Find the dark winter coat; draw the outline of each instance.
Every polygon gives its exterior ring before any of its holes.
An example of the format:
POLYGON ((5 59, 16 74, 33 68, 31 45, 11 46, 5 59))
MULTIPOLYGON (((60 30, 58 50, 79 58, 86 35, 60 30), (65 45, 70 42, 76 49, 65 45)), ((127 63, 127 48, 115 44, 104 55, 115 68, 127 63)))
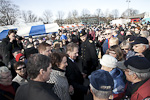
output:
POLYGON ((71 99, 74 100, 84 100, 84 94, 86 94, 88 89, 89 88, 83 85, 84 80, 82 75, 78 67, 75 62, 72 62, 68 57, 67 60, 68 66, 66 68, 66 76, 70 85, 72 85, 74 89, 74 93, 75 94, 71 95, 71 99))
POLYGON ((47 82, 43 82, 31 81, 31 79, 28 83, 23 85, 18 88, 15 98, 15 100, 60 100, 52 90, 52 84, 46 83, 47 82))
POLYGON ((80 52, 82 61, 83 69, 83 73, 88 74, 86 75, 90 75, 92 71, 96 70, 96 68, 98 65, 98 59, 96 51, 94 42, 92 40, 86 39, 84 43, 83 41, 80 46, 80 50, 82 50, 80 52))

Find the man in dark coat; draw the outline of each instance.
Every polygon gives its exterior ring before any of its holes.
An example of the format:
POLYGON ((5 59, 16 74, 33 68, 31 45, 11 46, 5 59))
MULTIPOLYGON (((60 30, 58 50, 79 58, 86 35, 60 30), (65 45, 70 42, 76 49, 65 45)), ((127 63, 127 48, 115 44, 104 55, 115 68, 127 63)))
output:
POLYGON ((68 66, 66 68, 66 76, 70 85, 72 85, 74 89, 74 93, 75 94, 71 95, 71 99, 74 100, 84 100, 84 94, 87 94, 88 90, 88 87, 87 87, 83 85, 84 81, 83 77, 75 61, 73 61, 77 59, 76 58, 78 55, 78 50, 79 48, 77 44, 73 43, 69 43, 67 46, 66 50, 67 50, 68 57, 67 60, 68 66))
POLYGON ((149 44, 148 40, 144 37, 137 37, 133 43, 132 42, 134 53, 135 51, 135 55, 141 56, 147 58, 150 62, 150 55, 149 44))
POLYGON ((97 69, 96 68, 98 65, 98 58, 96 52, 95 46, 93 41, 88 39, 87 36, 87 34, 84 29, 83 29, 80 34, 80 38, 82 42, 81 41, 80 50, 80 54, 82 61, 83 71, 84 77, 86 77, 92 73, 90 72, 92 72, 97 69))
POLYGON ((14 30, 9 30, 7 37, 2 40, 2 46, 4 51, 5 51, 3 55, 3 58, 5 58, 4 61, 5 65, 8 65, 8 62, 13 59, 12 51, 14 48, 18 48, 23 49, 22 46, 23 48, 21 41, 19 44, 16 40, 16 37, 15 36, 17 32, 14 30))
POLYGON ((21 86, 19 88, 17 91, 15 98, 15 100, 60 100, 52 90, 52 84, 46 83, 46 81, 48 81, 50 77, 51 67, 50 58, 44 55, 38 54, 34 54, 28 59, 27 66, 27 72, 29 80, 29 82, 28 83, 21 86))

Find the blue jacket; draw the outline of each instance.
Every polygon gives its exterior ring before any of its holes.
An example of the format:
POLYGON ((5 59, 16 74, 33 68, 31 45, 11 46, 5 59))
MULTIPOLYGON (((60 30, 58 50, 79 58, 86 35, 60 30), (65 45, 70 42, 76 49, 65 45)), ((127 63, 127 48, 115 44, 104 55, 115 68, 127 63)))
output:
POLYGON ((62 35, 60 38, 60 40, 64 40, 63 39, 67 40, 67 36, 63 34, 62 35))
POLYGON ((117 68, 115 68, 110 72, 109 72, 112 77, 114 81, 114 87, 113 92, 114 94, 118 94, 124 92, 125 85, 124 78, 125 80, 125 76, 121 70, 117 68))
POLYGON ((108 39, 106 39, 103 44, 102 46, 103 52, 103 54, 105 54, 107 49, 108 49, 108 39))

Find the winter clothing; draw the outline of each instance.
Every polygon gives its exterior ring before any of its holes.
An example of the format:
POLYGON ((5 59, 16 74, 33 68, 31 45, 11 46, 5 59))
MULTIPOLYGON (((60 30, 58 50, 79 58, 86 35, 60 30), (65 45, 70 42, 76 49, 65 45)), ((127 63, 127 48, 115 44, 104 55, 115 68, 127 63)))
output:
POLYGON ((14 100, 16 91, 17 91, 17 89, 19 86, 19 84, 15 82, 12 82, 12 84, 8 86, 3 86, 5 85, 0 84, 0 100, 14 100))
POLYGON ((65 76, 65 72, 60 69, 52 69, 52 71, 50 75, 50 80, 47 82, 50 83, 54 84, 54 89, 53 87, 54 91, 61 100, 71 100, 69 93, 69 87, 67 79, 65 76))
POLYGON ((148 97, 150 97, 150 91, 149 93, 150 87, 150 79, 144 82, 145 83, 142 82, 138 83, 134 89, 135 90, 136 89, 138 90, 134 92, 131 96, 131 100, 142 100, 148 97), (144 84, 141 84, 142 83, 144 84))
POLYGON ((105 56, 104 54, 101 60, 100 58, 100 64, 106 67, 112 68, 116 68, 117 64, 117 62, 118 62, 116 58, 110 55, 105 54, 105 56))
POLYGON ((30 80, 28 83, 23 85, 18 88, 15 98, 15 100, 60 100, 57 96, 52 90, 52 86, 54 85, 43 82, 34 81, 30 80))
POLYGON ((70 85, 72 85, 74 89, 74 93, 75 94, 71 95, 71 99, 74 100, 84 100, 84 94, 86 94, 88 89, 89 88, 83 85, 84 81, 83 76, 80 71, 78 67, 75 62, 74 62, 69 58, 67 58, 68 67, 67 65, 66 70, 66 76, 70 85))
POLYGON ((114 87, 114 83, 113 79, 109 73, 109 72, 99 69, 100 70, 97 70, 91 73, 90 77, 89 75, 90 83, 96 90, 101 91, 112 91, 112 90, 114 87))
POLYGON ((83 73, 88 74, 86 75, 90 75, 92 71, 93 73, 94 69, 95 71, 97 66, 98 66, 98 59, 96 51, 95 46, 92 40, 86 39, 85 41, 81 43, 80 48, 81 52, 80 50, 81 56, 83 69, 83 73))
POLYGON ((17 75, 12 81, 19 83, 21 85, 27 83, 27 80, 23 78, 17 74, 17 75))
POLYGON ((7 37, 3 39, 2 42, 3 50, 6 52, 3 54, 3 58, 5 58, 4 61, 5 65, 8 65, 8 62, 14 58, 12 54, 12 50, 15 48, 18 48, 23 49, 23 47, 22 43, 17 43, 16 39, 15 41, 14 39, 13 42, 10 42, 10 41, 9 37, 7 37), (7 61, 5 61, 6 58, 7 61))
POLYGON ((120 69, 116 68, 115 68, 110 72, 109 72, 113 79, 114 83, 114 87, 113 92, 114 94, 118 94, 124 92, 125 84, 124 80, 125 78, 125 77, 123 73, 120 69))

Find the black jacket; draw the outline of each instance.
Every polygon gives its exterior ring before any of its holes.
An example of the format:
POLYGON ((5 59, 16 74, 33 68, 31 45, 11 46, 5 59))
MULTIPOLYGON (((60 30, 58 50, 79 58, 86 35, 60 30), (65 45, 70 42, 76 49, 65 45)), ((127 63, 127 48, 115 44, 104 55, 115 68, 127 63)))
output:
POLYGON ((82 61, 83 69, 83 73, 88 74, 86 75, 90 75, 92 71, 96 70, 96 68, 98 65, 98 58, 96 52, 95 46, 93 41, 88 39, 86 39, 86 41, 81 43, 80 48, 80 52, 81 56, 80 54, 82 61))
POLYGON ((78 67, 75 62, 72 62, 68 57, 67 60, 68 66, 66 68, 66 76, 68 80, 68 83, 73 86, 74 90, 74 94, 72 96, 71 94, 71 99, 74 100, 84 100, 84 94, 86 94, 88 89, 89 88, 83 85, 84 80, 82 75, 78 67))
POLYGON ((14 58, 12 54, 12 51, 14 48, 18 48, 23 49, 23 47, 22 43, 17 43, 17 41, 15 40, 12 42, 9 41, 11 40, 7 37, 2 40, 3 54, 4 63, 7 65, 10 60, 14 58), (4 60, 7 59, 7 61, 4 60))
POLYGON ((145 57, 146 58, 150 61, 150 50, 148 49, 146 50, 142 53, 145 57))
POLYGON ((52 84, 47 83, 43 82, 31 81, 30 79, 29 83, 23 85, 18 88, 15 98, 15 100, 60 100, 52 90, 52 84))

